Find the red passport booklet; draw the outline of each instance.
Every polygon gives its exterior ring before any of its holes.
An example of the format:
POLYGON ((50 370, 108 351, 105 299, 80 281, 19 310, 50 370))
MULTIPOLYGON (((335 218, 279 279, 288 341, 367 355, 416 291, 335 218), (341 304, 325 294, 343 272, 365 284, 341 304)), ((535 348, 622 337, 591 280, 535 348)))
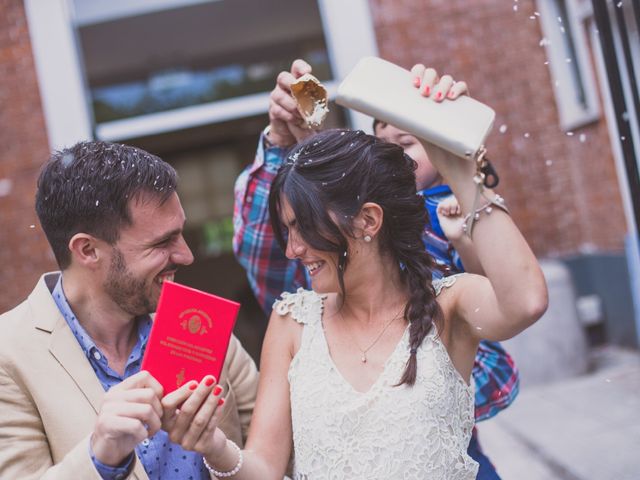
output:
POLYGON ((185 383, 192 380, 200 381, 205 375, 212 375, 219 379, 240 304, 226 299, 169 281, 164 281, 158 306, 142 363, 141 369, 149 371, 164 387, 164 394, 170 393, 185 383))

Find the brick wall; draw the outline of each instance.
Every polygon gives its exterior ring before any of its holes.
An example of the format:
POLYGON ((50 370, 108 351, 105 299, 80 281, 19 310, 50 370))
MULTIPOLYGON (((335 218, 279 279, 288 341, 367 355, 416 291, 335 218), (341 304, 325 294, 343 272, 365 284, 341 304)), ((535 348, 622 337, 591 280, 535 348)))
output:
POLYGON ((497 0, 370 0, 377 38, 381 56, 408 68, 418 61, 452 74, 454 78, 467 80, 473 96, 491 105, 497 111, 496 126, 488 142, 489 151, 502 180, 499 190, 508 200, 514 217, 538 255, 557 256, 595 250, 613 252, 622 251, 626 227, 611 148, 604 119, 574 131, 574 136, 567 136, 560 128, 545 51, 538 44, 543 35, 538 20, 532 20, 536 4, 531 0, 519 0, 517 12, 513 8, 514 2, 497 0), (498 126, 507 125, 507 132, 500 134, 498 126))
POLYGON ((0 286, 0 313, 16 305, 29 293, 42 272, 55 268, 55 263, 34 211, 34 201, 35 183, 40 166, 47 156, 49 150, 27 23, 22 0, 0 0, 0 286))

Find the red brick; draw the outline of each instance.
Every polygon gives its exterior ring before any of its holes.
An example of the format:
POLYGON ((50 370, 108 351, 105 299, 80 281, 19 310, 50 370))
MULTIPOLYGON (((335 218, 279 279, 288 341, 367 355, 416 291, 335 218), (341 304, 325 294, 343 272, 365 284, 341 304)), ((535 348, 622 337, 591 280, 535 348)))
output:
POLYGON ((0 0, 0 105, 0 179, 7 178, 13 182, 9 196, 0 197, 0 217, 1 221, 0 236, 0 283, 4 286, 0 292, 0 313, 19 303, 28 293, 42 272, 55 268, 48 244, 38 224, 34 209, 35 182, 41 163, 48 157, 48 144, 30 42, 22 0, 0 0))
POLYGON ((626 226, 615 167, 604 119, 576 130, 573 137, 569 137, 560 129, 552 82, 545 52, 538 44, 542 35, 538 21, 529 18, 536 9, 533 0, 518 1, 518 12, 513 11, 514 3, 501 0, 484 0, 471 2, 463 0, 370 0, 380 55, 406 67, 418 62, 434 66, 438 71, 451 73, 455 78, 467 80, 473 96, 490 104, 497 111, 496 127, 488 142, 489 151, 503 181, 499 190, 510 202, 514 218, 539 256, 557 256, 576 253, 586 244, 593 244, 599 251, 622 252, 626 226), (508 131, 501 135, 497 129, 502 123, 508 126, 508 131), (579 141, 580 132, 588 136, 584 144, 579 141))

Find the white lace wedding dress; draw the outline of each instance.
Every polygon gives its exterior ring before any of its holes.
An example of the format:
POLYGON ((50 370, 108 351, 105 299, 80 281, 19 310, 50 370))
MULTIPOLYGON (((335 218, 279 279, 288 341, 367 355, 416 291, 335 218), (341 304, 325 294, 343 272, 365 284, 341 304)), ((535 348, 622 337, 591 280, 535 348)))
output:
MULTIPOLYGON (((452 364, 444 346, 433 328, 417 351, 418 366, 416 384, 412 387, 396 387, 409 356, 408 328, 387 362, 381 375, 366 394, 356 391, 341 375, 330 356, 323 329, 322 316, 324 296, 300 288, 296 294, 284 294, 282 299, 274 304, 274 309, 281 315, 291 314, 293 319, 304 325, 300 349, 292 361, 289 370, 292 423, 295 454, 293 480, 383 480, 474 480, 479 466, 466 453, 474 423, 474 388, 467 385, 452 364)), ((456 280, 450 277, 435 285, 438 292, 456 280)))

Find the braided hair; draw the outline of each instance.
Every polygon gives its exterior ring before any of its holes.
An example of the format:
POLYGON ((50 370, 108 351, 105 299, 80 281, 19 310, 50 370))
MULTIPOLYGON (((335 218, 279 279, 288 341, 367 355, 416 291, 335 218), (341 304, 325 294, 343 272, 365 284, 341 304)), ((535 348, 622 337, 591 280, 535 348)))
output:
POLYGON ((269 210, 275 236, 282 249, 286 249, 287 233, 280 216, 282 197, 286 198, 294 213, 300 236, 312 248, 320 251, 333 252, 338 255, 338 279, 343 299, 347 294, 344 285, 344 273, 349 264, 348 238, 355 238, 353 220, 367 201, 378 204, 383 212, 383 222, 378 235, 381 254, 390 256, 398 266, 400 276, 409 295, 403 316, 410 322, 410 358, 398 385, 415 383, 417 369, 416 352, 435 322, 440 323, 443 317, 431 280, 435 262, 425 250, 422 237, 428 218, 423 199, 416 193, 415 176, 416 164, 400 147, 359 131, 343 130, 327 130, 304 140, 292 149, 272 184, 269 200, 269 210))

